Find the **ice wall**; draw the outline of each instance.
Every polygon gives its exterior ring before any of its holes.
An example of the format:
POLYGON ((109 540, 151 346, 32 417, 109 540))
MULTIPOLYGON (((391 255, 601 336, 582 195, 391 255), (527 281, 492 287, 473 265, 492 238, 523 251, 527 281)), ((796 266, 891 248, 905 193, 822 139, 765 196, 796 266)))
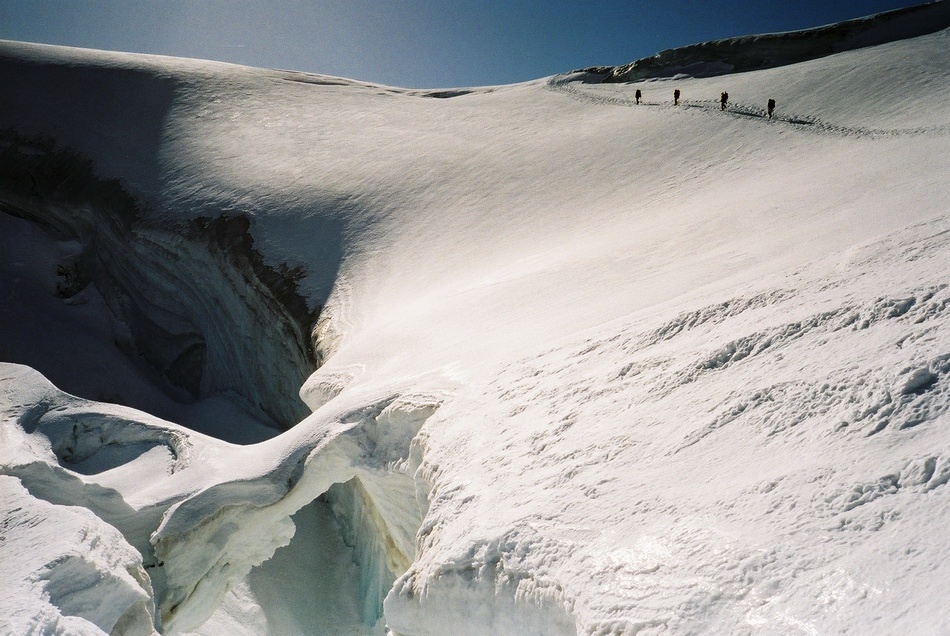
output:
POLYGON ((306 439, 290 440, 282 437, 269 442, 277 452, 272 462, 261 460, 247 477, 218 483, 171 506, 152 538, 156 556, 163 564, 166 591, 159 608, 162 624, 171 634, 196 629, 210 617, 230 590, 293 538, 295 528, 291 516, 325 494, 343 530, 343 538, 352 547, 360 573, 359 598, 355 600, 364 626, 376 625, 382 613, 382 602, 393 581, 407 569, 413 558, 415 538, 424 510, 418 497, 426 485, 418 483, 417 462, 411 458, 410 443, 424 422, 438 407, 439 397, 419 394, 384 398, 369 405, 328 415, 319 412, 310 417, 306 439))
MULTIPOLYGON (((104 348, 117 347, 156 387, 180 402, 191 402, 219 395, 239 395, 245 407, 276 428, 289 428, 309 412, 295 396, 296 389, 315 366, 309 334, 320 308, 310 309, 296 291, 297 270, 267 267, 254 249, 248 218, 233 214, 179 221, 143 216, 139 204, 115 181, 101 181, 77 155, 44 141, 30 141, 10 132, 1 137, 0 159, 6 179, 0 192, 0 211, 26 219, 60 241, 69 241, 76 248, 54 264, 59 277, 55 293, 77 305, 102 300, 115 342, 102 342, 104 348)), ((114 382, 111 399, 148 409, 146 399, 114 382)), ((90 384, 89 378, 70 378, 65 370, 56 380, 66 389, 90 384)), ((44 369, 43 358, 19 360, 44 369)), ((84 333, 73 326, 78 340, 84 333)))

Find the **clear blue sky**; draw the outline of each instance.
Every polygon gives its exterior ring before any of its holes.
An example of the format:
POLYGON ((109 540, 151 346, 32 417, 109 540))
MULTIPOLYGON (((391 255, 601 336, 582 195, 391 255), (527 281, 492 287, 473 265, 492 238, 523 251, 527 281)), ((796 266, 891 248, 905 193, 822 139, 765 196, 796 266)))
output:
POLYGON ((426 88, 502 84, 534 79, 586 66, 623 64, 665 49, 723 37, 800 29, 916 4, 913 0, 572 0, 0 0, 0 38, 95 48, 204 58, 263 67, 309 71, 406 87, 426 88))

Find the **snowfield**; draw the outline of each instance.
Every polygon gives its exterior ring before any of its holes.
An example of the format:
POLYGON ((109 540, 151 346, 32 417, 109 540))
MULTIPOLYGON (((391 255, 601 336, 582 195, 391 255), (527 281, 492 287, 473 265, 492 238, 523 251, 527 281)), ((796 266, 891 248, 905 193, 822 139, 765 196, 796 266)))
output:
MULTIPOLYGON (((778 67, 733 74, 608 83, 590 69, 516 85, 436 91, 402 89, 331 77, 192 60, 0 42, 0 121, 0 632, 14 634, 430 634, 889 633, 942 634, 950 628, 950 303, 950 29, 778 67), (764 116, 769 97, 778 101, 774 119, 764 116)), ((944 1, 927 15, 947 21, 944 1)))

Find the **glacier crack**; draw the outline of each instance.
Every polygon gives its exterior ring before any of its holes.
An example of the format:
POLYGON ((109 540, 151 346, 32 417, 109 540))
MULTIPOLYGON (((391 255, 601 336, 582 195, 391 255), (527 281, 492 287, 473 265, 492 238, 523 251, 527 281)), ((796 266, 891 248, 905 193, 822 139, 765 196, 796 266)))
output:
MULTIPOLYGON (((0 171, 12 178, 0 180, 0 218, 4 257, 0 267, 0 291, 6 300, 0 323, 9 336, 0 341, 0 359, 31 365, 68 392, 91 399, 128 405, 200 430, 200 409, 179 408, 209 399, 229 402, 234 413, 276 430, 289 428, 308 415, 308 409, 288 387, 298 388, 319 363, 311 339, 321 306, 310 306, 297 288, 306 273, 299 267, 267 264, 255 248, 251 220, 241 213, 220 213, 184 220, 168 219, 150 212, 117 181, 99 178, 88 160, 47 140, 28 138, 6 130, 0 133, 0 171), (83 364, 83 348, 98 350, 98 358, 122 359, 125 373, 117 373, 118 364, 83 364), (43 331, 42 337, 30 337, 29 329, 43 331)), ((245 441, 236 433, 231 441, 245 441)))
POLYGON ((159 604, 160 621, 169 634, 193 630, 209 619, 231 589, 248 579, 254 570, 272 558, 278 549, 290 544, 297 530, 292 517, 317 499, 328 503, 344 543, 351 549, 360 574, 354 603, 360 623, 370 628, 382 618, 385 599, 397 578, 405 572, 415 557, 415 539, 427 506, 424 495, 429 486, 420 483, 418 472, 423 450, 412 446, 420 427, 438 408, 441 398, 419 395, 388 397, 370 406, 349 410, 331 418, 309 442, 292 446, 294 452, 278 454, 279 459, 267 473, 216 484, 171 506, 151 539, 165 578, 165 594, 159 604))

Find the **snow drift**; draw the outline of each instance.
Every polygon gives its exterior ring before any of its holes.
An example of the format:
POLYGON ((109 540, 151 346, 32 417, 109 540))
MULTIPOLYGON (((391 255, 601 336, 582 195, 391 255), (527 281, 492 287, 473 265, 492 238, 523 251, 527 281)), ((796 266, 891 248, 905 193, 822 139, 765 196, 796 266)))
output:
POLYGON ((322 76, 168 58, 0 42, 0 83, 18 87, 0 102, 0 414, 2 568, 13 584, 0 601, 3 631, 67 633, 322 633, 393 634, 947 631, 950 446, 945 430, 950 402, 948 167, 950 34, 945 30, 780 67, 708 78, 604 84, 581 72, 516 85, 442 92, 408 90, 322 76), (768 97, 778 101, 775 119, 764 117, 768 97))

